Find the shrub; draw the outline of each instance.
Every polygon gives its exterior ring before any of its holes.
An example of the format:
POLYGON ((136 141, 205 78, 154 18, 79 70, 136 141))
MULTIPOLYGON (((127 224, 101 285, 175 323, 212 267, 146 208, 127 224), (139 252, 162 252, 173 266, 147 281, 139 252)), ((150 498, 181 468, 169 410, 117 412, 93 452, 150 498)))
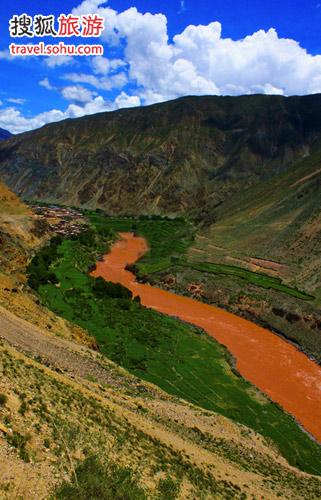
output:
POLYGON ((135 477, 130 469, 121 467, 111 463, 107 466, 103 466, 97 457, 91 456, 86 459, 81 465, 76 468, 77 484, 75 480, 71 483, 63 482, 60 487, 56 490, 54 497, 58 500, 99 500, 144 500, 147 498, 143 489, 139 486, 135 477))
POLYGON ((159 498, 165 500, 175 500, 177 497, 180 491, 179 484, 173 480, 170 476, 168 476, 164 479, 160 479, 159 483, 158 484, 159 498))
POLYGON ((7 396, 3 394, 0 394, 0 406, 5 406, 7 402, 7 396))
POLYGON ((96 238, 96 233, 93 229, 89 229, 79 234, 79 236, 77 238, 80 244, 89 247, 94 247, 96 238))
POLYGON ((44 447, 48 449, 50 448, 50 440, 47 438, 45 438, 44 441, 44 447))
POLYGON ((13 434, 8 436, 8 442, 14 447, 19 450, 19 452, 20 458, 26 462, 29 462, 30 458, 29 457, 28 451, 26 449, 27 442, 29 441, 30 437, 30 435, 23 435, 15 431, 14 430, 13 434))
POLYGON ((19 409, 19 412, 23 417, 25 414, 28 410, 28 406, 26 402, 27 401, 22 401, 22 402, 19 409))
POLYGON ((50 245, 41 249, 39 253, 33 258, 29 265, 27 270, 28 278, 28 283, 30 287, 36 290, 42 285, 49 283, 53 283, 53 284, 58 282, 56 276, 50 269, 51 264, 57 260, 58 256, 58 247, 62 242, 61 236, 57 236, 51 239, 50 245))
POLYGON ((131 300, 132 296, 132 292, 125 287, 119 283, 106 282, 103 278, 100 277, 95 280, 93 287, 93 291, 96 297, 99 298, 109 297, 112 298, 126 299, 131 300))

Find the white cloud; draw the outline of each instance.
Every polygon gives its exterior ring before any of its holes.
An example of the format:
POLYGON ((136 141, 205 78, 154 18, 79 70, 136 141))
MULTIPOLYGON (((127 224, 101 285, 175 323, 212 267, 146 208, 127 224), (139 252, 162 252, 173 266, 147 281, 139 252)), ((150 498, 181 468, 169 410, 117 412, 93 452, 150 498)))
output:
POLYGON ((26 99, 20 98, 7 98, 7 101, 11 103, 21 105, 25 103, 26 101, 26 99))
POLYGON ((14 60, 14 57, 11 56, 9 50, 7 49, 0 51, 0 59, 7 60, 12 60, 10 61, 14 60))
POLYGON ((135 96, 130 96, 123 92, 112 102, 106 100, 101 96, 95 96, 89 101, 85 103, 76 102, 69 104, 65 111, 54 109, 47 112, 41 113, 31 118, 25 117, 20 111, 13 107, 2 109, 0 111, 0 127, 10 131, 14 134, 16 134, 41 127, 47 123, 59 121, 69 118, 74 118, 106 111, 110 111, 124 107, 130 107, 140 105, 139 97, 135 96))
POLYGON ((20 111, 13 107, 8 107, 10 108, 1 109, 0 114, 0 128, 3 128, 15 134, 28 130, 40 127, 47 123, 60 120, 64 118, 64 112, 54 109, 50 111, 42 113, 31 118, 28 118, 22 115, 20 111))
POLYGON ((123 108, 127 108, 140 106, 141 102, 140 98, 137 96, 130 96, 125 93, 126 92, 121 92, 121 93, 115 100, 115 107, 116 109, 123 108))
POLYGON ((56 90, 56 86, 55 88, 50 82, 48 78, 46 77, 38 82, 40 86, 41 86, 49 90, 56 90))
POLYGON ((96 13, 104 18, 104 25, 105 29, 102 33, 102 39, 109 42, 110 44, 115 45, 119 42, 119 38, 118 34, 114 30, 117 18, 118 12, 108 7, 102 7, 107 2, 96 0, 85 0, 77 7, 72 10, 72 14, 77 15, 85 15, 89 14, 96 13))
MULTIPOLYGON (((232 95, 258 93, 291 95, 321 92, 321 55, 311 55, 294 40, 279 37, 275 29, 261 30, 237 40, 224 37, 220 22, 212 22, 207 25, 190 25, 170 39, 168 33, 166 16, 162 14, 141 13, 134 7, 120 13, 107 6, 100 0, 86 0, 72 11, 78 15, 96 12, 104 17, 106 28, 102 35, 102 42, 117 45, 121 59, 110 59, 106 57, 94 57, 86 60, 88 72, 70 72, 60 76, 72 84, 60 90, 52 86, 47 77, 38 83, 49 90, 59 90, 63 96, 73 101, 65 111, 52 110, 30 119, 24 117, 14 108, 0 111, 0 125, 12 131, 34 128, 50 121, 96 112, 143 104, 149 104, 191 94, 232 95), (119 88, 119 95, 111 103, 105 95, 98 95, 87 86, 103 93, 119 88), (127 84, 134 91, 129 95, 127 84), (10 123, 4 126, 7 119, 10 123)), ((46 58, 45 64, 49 67, 62 66, 76 61, 68 56, 46 58)), ((8 58, 7 52, 1 51, 0 58, 8 58)))
POLYGON ((144 103, 159 101, 189 94, 248 94, 258 92, 264 93, 303 94, 320 91, 321 55, 312 56, 295 41, 290 39, 280 38, 273 28, 267 31, 260 30, 240 40, 222 37, 222 25, 218 22, 213 22, 207 25, 189 26, 170 41, 168 37, 167 18, 161 14, 143 14, 132 8, 120 13, 96 0, 86 0, 75 9, 75 14, 88 13, 91 8, 104 16, 107 28, 101 38, 109 41, 122 40, 125 44, 124 61, 129 64, 129 79, 141 88, 140 95, 144 103))
POLYGON ((45 63, 47 67, 52 68, 58 67, 66 65, 70 65, 75 63, 75 59, 71 56, 63 55, 60 55, 56 56, 49 56, 44 59, 44 63, 45 63))
POLYGON ((77 103, 87 103, 91 101, 93 97, 96 93, 91 91, 84 87, 79 85, 75 85, 73 86, 68 86, 61 89, 61 93, 63 97, 67 100, 76 102, 77 103))
POLYGON ((73 104, 69 105, 66 111, 69 118, 80 117, 86 115, 93 114, 105 111, 110 111, 116 108, 115 106, 108 102, 104 100, 103 96, 98 96, 94 98, 94 99, 87 103, 83 107, 79 105, 73 104))
POLYGON ((185 0, 180 0, 180 8, 179 13, 184 13, 182 12, 186 11, 186 9, 185 0))
POLYGON ((121 72, 107 77, 98 77, 94 75, 90 74, 82 73, 68 73, 63 76, 64 79, 75 83, 85 83, 90 85, 97 89, 105 90, 108 91, 117 88, 121 88, 125 86, 127 82, 127 77, 125 73, 121 72))
POLYGON ((91 59, 91 65, 95 74, 99 74, 106 75, 116 70, 125 66, 126 65, 125 61, 124 61, 120 59, 109 59, 105 57, 101 56, 96 56, 91 59))

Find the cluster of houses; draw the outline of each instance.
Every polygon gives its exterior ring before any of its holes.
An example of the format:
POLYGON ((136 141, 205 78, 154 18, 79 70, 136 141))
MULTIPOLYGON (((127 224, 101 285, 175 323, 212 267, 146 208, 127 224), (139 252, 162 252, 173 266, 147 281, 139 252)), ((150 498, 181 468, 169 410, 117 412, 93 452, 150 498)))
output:
MULTIPOLYGON (((200 297, 204 296, 204 292, 202 284, 190 283, 186 285, 185 290, 191 295, 196 298, 200 298, 200 297)), ((175 289, 175 288, 177 284, 177 280, 175 276, 173 275, 168 275, 163 278, 162 282, 165 289, 170 289, 168 290, 175 289)))
POLYGON ((54 205, 43 206, 43 205, 32 204, 30 206, 33 211, 39 218, 44 220, 49 228, 50 231, 58 235, 69 237, 77 235, 83 230, 86 224, 86 220, 83 214, 75 209, 61 207, 54 205))

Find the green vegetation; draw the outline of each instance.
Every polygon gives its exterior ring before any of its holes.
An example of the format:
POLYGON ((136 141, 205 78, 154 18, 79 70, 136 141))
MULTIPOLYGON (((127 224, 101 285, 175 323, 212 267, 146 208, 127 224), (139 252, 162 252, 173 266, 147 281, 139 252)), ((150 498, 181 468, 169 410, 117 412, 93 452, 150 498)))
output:
POLYGON ((37 289, 40 285, 48 282, 53 283, 58 283, 57 279, 54 273, 50 269, 51 264, 57 259, 58 253, 57 253, 59 245, 62 243, 62 238, 58 236, 52 239, 50 245, 42 249, 37 256, 35 256, 29 266, 28 271, 28 283, 32 288, 37 289))
POLYGON ((7 402, 7 396, 4 394, 0 394, 0 407, 3 406, 5 406, 7 402))
MULTIPOLYGON (((201 431, 198 425, 190 428, 184 417, 186 411, 205 425, 216 424, 215 415, 206 417, 200 408, 187 409, 184 403, 173 401, 165 395, 161 398, 173 409, 178 421, 163 417, 160 402, 160 394, 142 382, 137 387, 137 381, 106 361, 100 360, 116 380, 117 390, 109 397, 108 393, 97 387, 93 393, 84 393, 72 384, 66 383, 48 370, 44 371, 42 366, 16 356, 4 349, 0 341, 0 363, 3 367, 2 380, 11 393, 29 401, 30 411, 23 417, 14 409, 3 411, 3 423, 14 430, 14 444, 18 454, 22 445, 33 463, 35 475, 40 464, 38 460, 46 460, 55 477, 69 478, 71 486, 75 487, 75 469, 78 484, 86 485, 85 475, 79 474, 78 466, 90 457, 98 456, 103 470, 113 464, 131 469, 134 481, 139 470, 139 482, 149 500, 173 500, 177 495, 179 499, 188 491, 193 491, 195 498, 245 499, 245 491, 249 498, 254 498, 246 484, 241 489, 231 477, 224 477, 225 466, 209 470, 205 464, 198 468, 193 458, 180 452, 175 446, 166 446, 162 440, 150 436, 130 423, 130 419, 109 407, 108 399, 122 401, 130 396, 131 403, 148 404, 153 401, 160 412, 149 414, 145 423, 161 425, 165 432, 170 431, 188 444, 194 443, 226 461, 237 472, 254 472, 253 477, 266 482, 266 498, 270 498, 269 492, 282 497, 312 500, 320 497, 320 479, 298 474, 279 463, 273 457, 263 452, 252 441, 251 434, 247 428, 241 429, 246 445, 238 437, 234 441, 234 431, 218 440, 210 433, 201 431), (94 396, 98 388, 104 402, 94 396), (41 452, 41 442, 47 448, 41 452), (15 434, 18 429, 20 437, 15 434), (224 478, 218 479, 221 473, 224 478)), ((15 498, 26 498, 19 489, 21 475, 13 482, 0 483, 0 497, 15 498)), ((49 498, 55 498, 59 487, 57 485, 49 498)), ((10 437, 8 433, 4 438, 10 443, 10 437)))
MULTIPOLYGON (((284 414, 278 406, 256 393, 252 386, 239 376, 230 365, 224 348, 202 332, 195 328, 140 305, 139 301, 131 300, 131 294, 124 292, 124 287, 102 282, 89 276, 87 271, 97 257, 98 253, 108 240, 105 219, 100 215, 100 223, 95 215, 98 232, 92 234, 92 238, 81 238, 63 241, 57 248, 57 259, 50 264, 50 273, 54 273, 59 285, 49 282, 38 287, 38 291, 44 304, 61 316, 81 326, 96 338, 102 353, 139 377, 154 383, 170 393, 183 398, 206 409, 216 411, 259 432, 264 436, 274 442, 290 463, 306 471, 321 474, 321 448, 315 443, 300 429, 289 415, 284 414), (101 228, 104 238, 99 234, 101 228)), ((36 263, 43 263, 41 253, 48 250, 43 249, 30 266, 34 273, 36 263)), ((159 225, 165 224, 169 232, 170 221, 157 221, 159 225)), ((174 221, 173 235, 178 223, 174 221)))
POLYGON ((68 482, 64 482, 57 490, 54 496, 58 500, 89 500, 144 500, 147 498, 143 489, 138 485, 137 481, 132 472, 129 468, 120 467, 115 464, 110 464, 107 466, 103 466, 97 457, 91 456, 86 459, 83 463, 76 468, 74 480, 72 483, 68 482))
POLYGON ((99 232, 103 231, 124 232, 133 231, 145 237, 150 246, 149 252, 135 265, 138 277, 149 276, 154 273, 169 270, 174 266, 188 267, 205 273, 226 275, 242 279, 253 285, 266 289, 272 289, 302 300, 314 300, 313 296, 297 289, 283 284, 280 278, 270 276, 263 273, 255 272, 236 266, 223 264, 204 262, 188 262, 184 257, 187 250, 192 243, 194 238, 195 229, 190 223, 183 219, 161 219, 153 217, 140 217, 136 219, 131 218, 103 217, 95 212, 88 213, 92 224, 96 227, 99 232))
POLYGON ((164 479, 160 479, 159 484, 158 482, 159 498, 161 500, 172 500, 176 499, 179 493, 180 489, 178 482, 174 481, 170 476, 168 476, 164 479))
POLYGON ((30 435, 23 435, 18 432, 14 431, 11 435, 8 436, 8 441, 10 445, 11 445, 19 451, 19 454, 20 458, 26 462, 29 462, 30 460, 29 454, 26 448, 27 443, 30 438, 30 435))
POLYGON ((88 216, 91 222, 100 234, 107 230, 115 232, 134 232, 145 237, 149 245, 149 250, 145 256, 137 263, 137 269, 140 276, 147 275, 171 267, 172 259, 176 257, 184 256, 187 250, 192 243, 194 238, 195 228, 191 223, 182 218, 172 219, 155 216, 141 216, 135 219, 128 217, 105 217, 94 212, 89 212, 88 216))
POLYGON ((194 269, 201 272, 234 276, 246 280, 247 282, 266 289, 271 289, 282 292, 299 299, 306 300, 313 300, 314 297, 296 289, 283 284, 281 278, 274 277, 261 273, 253 272, 237 266, 222 264, 194 262, 179 261, 177 264, 194 269))

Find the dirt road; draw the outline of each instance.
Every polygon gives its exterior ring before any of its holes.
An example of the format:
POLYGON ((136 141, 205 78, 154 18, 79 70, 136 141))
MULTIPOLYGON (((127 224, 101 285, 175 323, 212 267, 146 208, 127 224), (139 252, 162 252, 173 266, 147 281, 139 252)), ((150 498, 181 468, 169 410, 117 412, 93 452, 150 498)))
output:
POLYGON ((18 350, 35 358, 40 357, 43 363, 54 367, 62 371, 67 372, 70 376, 85 378, 91 377, 105 383, 112 385, 118 385, 118 382, 113 377, 110 370, 108 369, 107 360, 105 367, 103 362, 96 353, 88 348, 54 336, 44 331, 0 307, 0 339, 3 339, 18 350))

